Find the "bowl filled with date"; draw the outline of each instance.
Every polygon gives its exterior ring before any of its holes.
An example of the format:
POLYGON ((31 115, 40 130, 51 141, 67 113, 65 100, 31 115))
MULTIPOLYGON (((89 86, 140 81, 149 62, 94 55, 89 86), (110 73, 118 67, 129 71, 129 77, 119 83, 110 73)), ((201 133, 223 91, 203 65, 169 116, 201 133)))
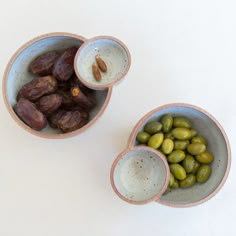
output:
MULTIPOLYGON (((227 178, 229 171, 231 162, 230 145, 224 130, 217 120, 205 110, 194 105, 178 103, 161 106, 147 113, 135 126, 130 136, 126 150, 132 149, 136 147, 148 147, 163 155, 168 164, 169 178, 169 182, 164 192, 155 201, 161 204, 174 207, 188 207, 198 205, 210 199, 221 189, 227 178)), ((123 188, 127 184, 122 184, 123 188)), ((132 176, 134 178, 136 174, 132 176)))
POLYGON ((75 34, 67 33, 50 33, 36 38, 23 45, 12 57, 6 69, 3 80, 3 93, 6 106, 10 114, 13 118, 22 128, 35 135, 46 138, 64 138, 76 135, 82 132, 95 123, 105 110, 109 102, 112 91, 112 87, 101 90, 98 90, 89 88, 82 83, 75 74, 74 65, 75 56, 78 50, 86 40, 84 37, 75 34))

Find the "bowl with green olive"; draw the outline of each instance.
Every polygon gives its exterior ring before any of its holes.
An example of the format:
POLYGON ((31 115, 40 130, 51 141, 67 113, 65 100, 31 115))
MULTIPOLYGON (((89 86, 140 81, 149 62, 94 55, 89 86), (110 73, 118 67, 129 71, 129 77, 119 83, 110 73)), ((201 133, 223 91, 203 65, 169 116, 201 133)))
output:
POLYGON ((168 162, 170 174, 169 184, 164 194, 155 201, 168 206, 177 207, 188 207, 198 205, 210 199, 221 189, 227 178, 230 168, 231 158, 229 142, 225 132, 222 127, 216 119, 206 111, 194 105, 179 103, 174 103, 161 106, 149 112, 137 123, 132 132, 129 139, 128 146, 132 147, 141 146, 147 146, 162 153, 168 162))

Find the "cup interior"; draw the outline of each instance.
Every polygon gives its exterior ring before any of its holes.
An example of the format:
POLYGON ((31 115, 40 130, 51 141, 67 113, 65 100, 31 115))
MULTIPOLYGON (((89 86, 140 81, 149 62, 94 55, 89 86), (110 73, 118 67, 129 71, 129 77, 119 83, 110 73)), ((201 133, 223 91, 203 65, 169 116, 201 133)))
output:
POLYGON ((88 40, 79 50, 76 56, 75 63, 75 68, 77 76, 89 87, 99 89, 103 89, 109 87, 113 85, 122 79, 127 73, 130 66, 130 55, 128 50, 124 44, 117 39, 111 37, 101 36, 103 37, 98 37, 88 40), (101 81, 96 81, 92 71, 92 64, 96 62, 96 56, 98 55, 101 57, 105 63, 107 67, 107 72, 101 72, 101 77, 102 77, 101 81))
POLYGON ((115 162, 114 167, 112 170, 112 184, 115 191, 122 199, 130 203, 139 204, 143 204, 154 200, 158 198, 163 192, 167 186, 169 179, 169 171, 165 160, 161 153, 154 151, 149 148, 143 147, 145 148, 135 148, 131 150, 125 152, 121 154, 115 162))
MULTIPOLYGON (((39 135, 43 133, 43 137, 49 137, 46 135, 50 135, 50 137, 59 138, 68 136, 68 134, 62 134, 60 130, 51 128, 49 125, 41 131, 37 131, 33 130, 20 120, 14 112, 12 108, 16 103, 16 97, 18 92, 22 86, 30 81, 36 77, 36 76, 29 72, 29 66, 32 61, 38 56, 46 52, 53 50, 60 52, 62 52, 66 49, 73 46, 81 47, 85 39, 82 37, 70 34, 49 34, 49 35, 40 37, 36 39, 31 41, 18 50, 7 67, 4 80, 5 100, 8 109, 13 117, 19 124, 32 133, 39 135)), ((89 123, 85 126, 78 130, 70 132, 76 134, 85 129, 102 113, 106 106, 110 98, 111 90, 107 89, 103 89, 105 90, 95 91, 95 96, 97 104, 96 106, 90 113, 89 123)))
POLYGON ((210 177, 206 183, 202 184, 196 184, 192 187, 187 189, 181 189, 183 188, 176 189, 166 194, 161 196, 157 201, 163 204, 178 207, 189 206, 196 205, 205 201, 212 197, 221 187, 225 181, 227 177, 230 165, 230 150, 228 141, 225 133, 219 123, 209 114, 205 111, 197 107, 185 104, 175 104, 173 105, 167 105, 156 109, 152 111, 142 118, 138 123, 134 129, 131 135, 130 141, 130 145, 138 146, 138 142, 136 140, 137 133, 143 129, 145 124, 150 121, 159 120, 162 116, 166 114, 170 114, 174 116, 183 116, 188 117, 192 122, 194 130, 195 128, 198 132, 198 135, 204 136, 208 141, 207 149, 214 155, 214 160, 211 165, 212 169, 212 173, 210 177))

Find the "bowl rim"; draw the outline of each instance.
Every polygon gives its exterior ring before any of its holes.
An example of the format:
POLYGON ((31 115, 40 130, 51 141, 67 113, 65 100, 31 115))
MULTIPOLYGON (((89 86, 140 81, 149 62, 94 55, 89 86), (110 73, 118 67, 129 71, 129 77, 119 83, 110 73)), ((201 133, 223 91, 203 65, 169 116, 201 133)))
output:
POLYGON ((168 164, 164 155, 160 152, 149 147, 145 146, 135 146, 127 148, 119 154, 113 162, 111 167, 110 174, 110 179, 111 185, 114 191, 118 196, 120 198, 126 202, 137 205, 141 205, 149 203, 153 201, 155 201, 165 192, 167 187, 168 187, 170 175, 168 164), (127 198, 120 193, 116 187, 114 180, 114 172, 117 165, 120 160, 129 152, 136 151, 134 150, 139 150, 152 152, 155 155, 159 158, 160 158, 164 165, 166 172, 165 180, 163 185, 161 188, 161 190, 152 197, 141 201, 131 200, 127 198))
POLYGON ((34 135, 38 137, 40 137, 50 139, 62 139, 72 137, 77 135, 83 132, 94 124, 98 119, 104 112, 110 100, 112 92, 112 87, 107 88, 107 95, 104 103, 102 107, 96 116, 84 126, 81 128, 77 130, 68 133, 50 134, 39 131, 34 130, 24 123, 15 113, 10 103, 9 102, 7 94, 7 86, 8 76, 13 64, 20 54, 27 48, 34 43, 35 43, 41 40, 52 37, 68 37, 80 40, 84 42, 88 40, 84 37, 76 34, 64 32, 51 32, 53 33, 48 33, 40 35, 32 39, 21 46, 12 56, 9 61, 7 65, 3 76, 2 87, 3 100, 10 115, 17 124, 25 130, 34 135))
POLYGON ((119 39, 112 36, 108 36, 105 35, 101 36, 97 36, 89 39, 81 46, 77 52, 75 57, 74 64, 75 72, 79 79, 88 87, 94 89, 102 89, 109 88, 117 84, 123 80, 127 74, 130 68, 131 64, 131 55, 127 46, 120 40, 119 39), (77 67, 77 61, 80 54, 86 46, 92 42, 93 42, 101 39, 106 39, 114 41, 121 45, 125 51, 127 55, 128 59, 128 63, 126 68, 124 72, 120 78, 112 82, 105 84, 98 85, 96 84, 91 83, 84 79, 79 72, 79 71, 77 67))
POLYGON ((231 165, 231 155, 230 144, 227 136, 226 133, 223 128, 217 120, 210 113, 203 109, 195 105, 190 104, 186 103, 169 103, 155 108, 142 117, 135 126, 131 133, 131 134, 128 141, 128 147, 133 147, 136 137, 136 135, 140 127, 144 122, 148 118, 155 113, 161 110, 172 107, 185 107, 189 108, 194 109, 204 114, 212 120, 220 131, 224 139, 225 145, 226 145, 227 157, 227 163, 224 175, 222 179, 218 185, 215 189, 215 190, 205 197, 197 201, 190 203, 183 204, 177 203, 171 203, 167 201, 163 200, 162 201, 159 197, 156 201, 156 202, 170 207, 183 208, 196 206, 201 204, 209 200, 217 194, 223 186, 224 185, 229 174, 230 169, 231 165))

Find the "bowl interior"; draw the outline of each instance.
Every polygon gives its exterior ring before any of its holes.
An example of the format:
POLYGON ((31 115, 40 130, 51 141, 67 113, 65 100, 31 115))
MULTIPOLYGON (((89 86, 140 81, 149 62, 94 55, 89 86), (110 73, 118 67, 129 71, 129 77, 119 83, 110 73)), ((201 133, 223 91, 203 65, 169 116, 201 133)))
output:
MULTIPOLYGON (((69 36, 50 36, 33 42, 25 47, 19 52, 13 62, 9 65, 5 80, 6 80, 6 101, 12 108, 16 103, 16 97, 18 92, 23 85, 35 78, 33 74, 29 72, 29 64, 38 56, 43 53, 51 50, 55 50, 61 52, 70 47, 75 46, 80 47, 84 42, 80 39, 75 37, 69 36)), ((97 105, 90 113, 90 121, 92 121, 98 114, 104 105, 108 94, 108 90, 102 90, 100 91, 96 91, 95 94, 97 105)), ((56 129, 52 129, 49 125, 46 128, 40 131, 46 134, 57 134, 62 132, 56 129)), ((13 113, 12 114, 16 117, 13 117, 17 119, 21 122, 23 126, 27 126, 13 113)))
POLYGON ((102 88, 110 86, 121 79, 127 72, 129 68, 130 61, 129 60, 129 54, 127 50, 123 44, 112 38, 96 38, 86 42, 81 48, 78 52, 75 62, 75 69, 78 77, 90 87, 102 88), (92 72, 92 64, 97 61, 95 59, 96 55, 99 55, 103 59, 107 66, 107 72, 101 72, 102 77, 101 81, 96 81, 92 72))
POLYGON ((113 176, 114 182, 115 187, 120 194, 125 198, 131 201, 146 201, 151 199, 159 193, 160 195, 164 191, 163 186, 168 183, 168 171, 166 162, 166 166, 162 158, 151 150, 145 148, 143 149, 138 148, 125 152, 119 160, 115 167, 113 176))
POLYGON ((134 131, 132 135, 131 144, 137 145, 135 138, 138 132, 143 129, 145 124, 150 121, 156 120, 160 120, 161 117, 166 114, 171 114, 174 116, 185 116, 189 118, 193 124, 193 128, 197 130, 199 135, 206 137, 208 141, 207 149, 213 153, 215 159, 211 165, 212 167, 212 174, 207 182, 203 184, 196 184, 192 187, 188 189, 180 189, 174 190, 167 194, 161 196, 159 202, 169 205, 179 206, 186 205, 199 202, 206 198, 216 190, 221 183, 226 173, 227 166, 229 165, 229 159, 228 159, 230 151, 229 151, 223 132, 219 127, 205 112, 193 107, 183 106, 168 106, 158 109, 152 112, 145 117, 134 131))

